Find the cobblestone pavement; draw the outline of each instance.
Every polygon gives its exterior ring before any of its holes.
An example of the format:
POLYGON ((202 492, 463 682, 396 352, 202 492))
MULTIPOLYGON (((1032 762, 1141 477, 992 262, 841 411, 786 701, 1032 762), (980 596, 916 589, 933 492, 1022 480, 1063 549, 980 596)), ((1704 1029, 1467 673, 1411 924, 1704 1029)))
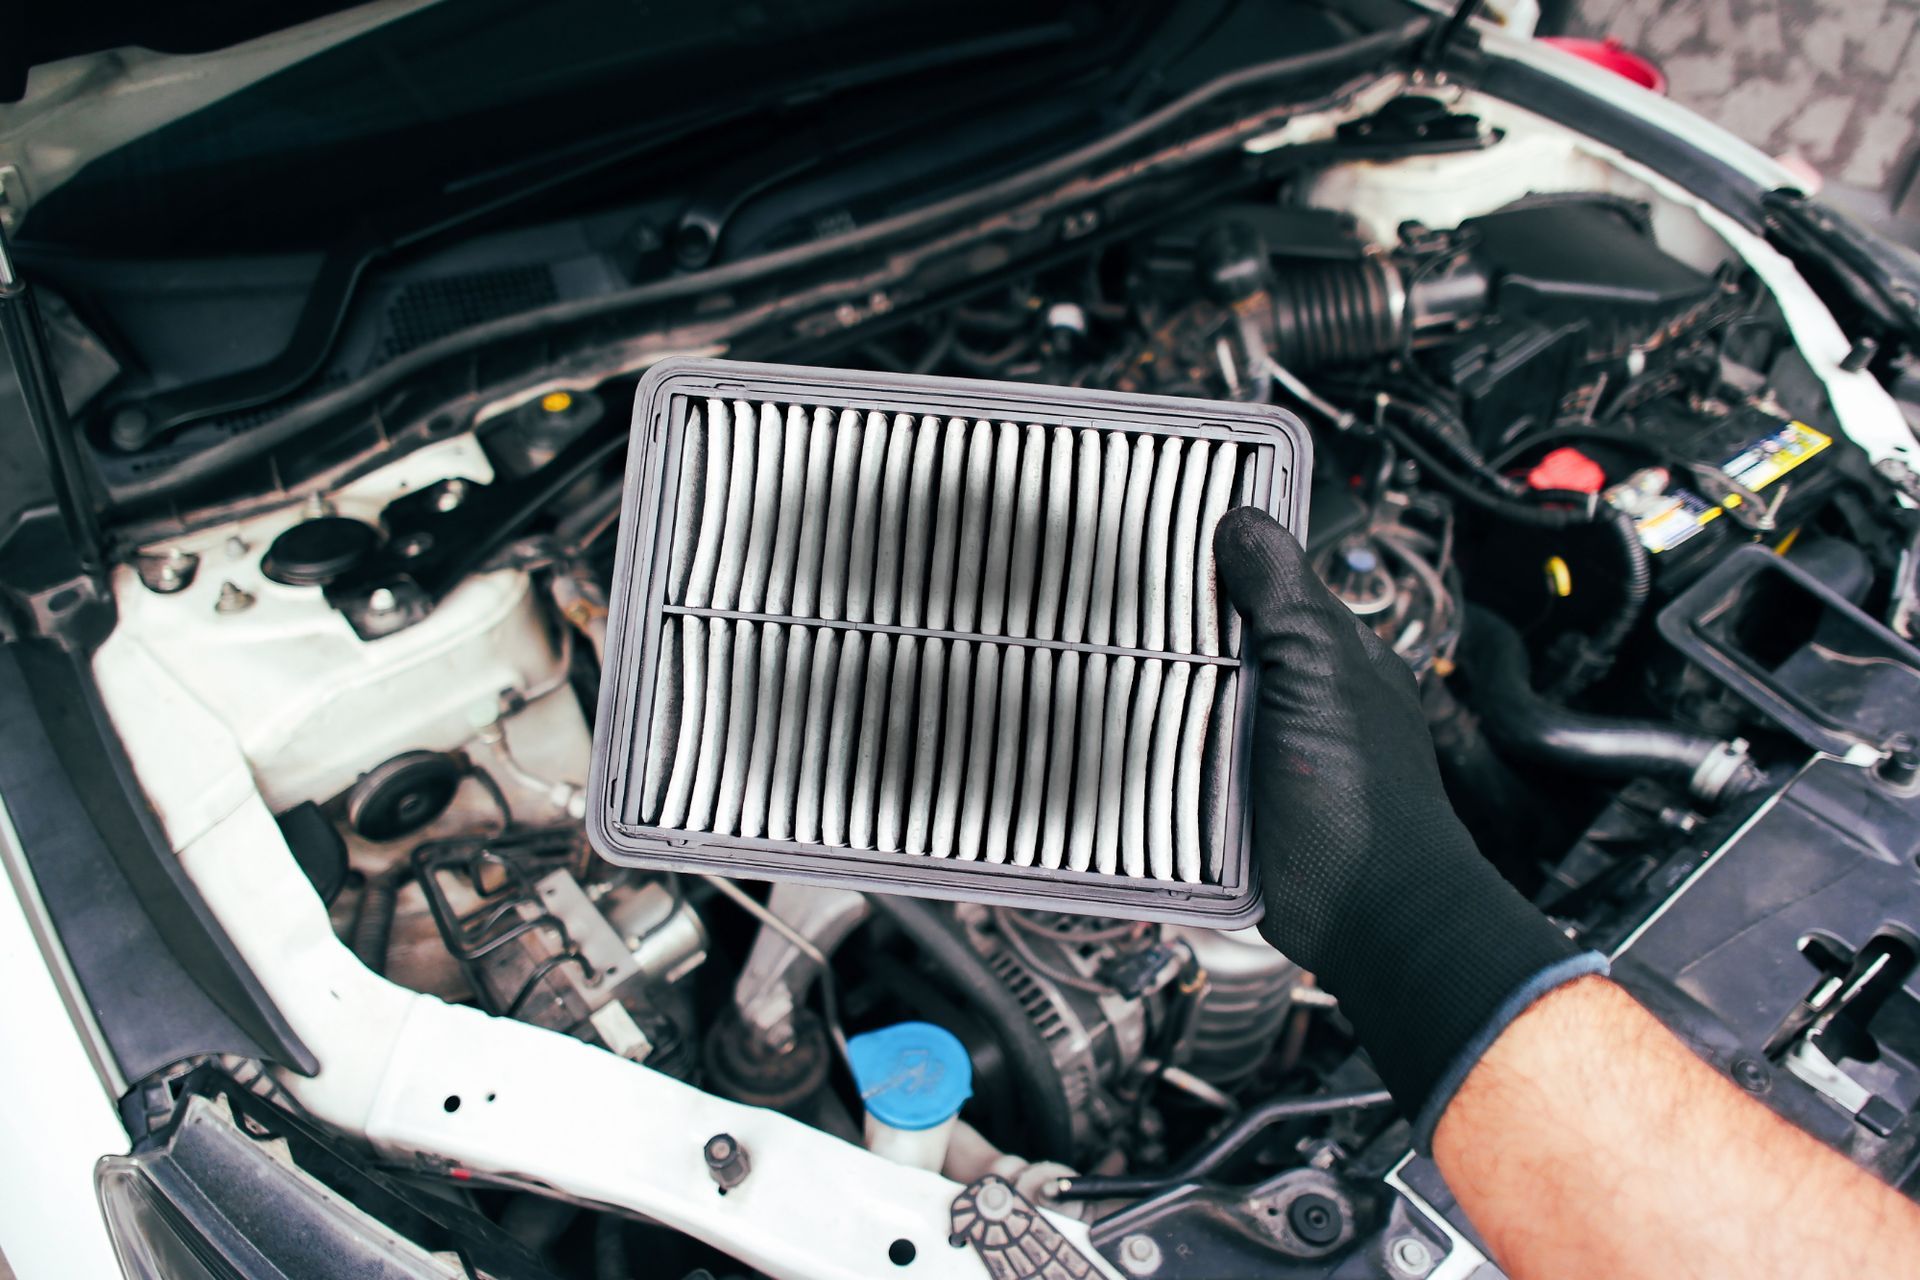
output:
POLYGON ((1920 0, 1576 0, 1569 34, 1612 35, 1658 62, 1670 77, 1672 96, 1772 154, 1797 153, 1832 181, 1895 195, 1906 185, 1920 148, 1920 0))

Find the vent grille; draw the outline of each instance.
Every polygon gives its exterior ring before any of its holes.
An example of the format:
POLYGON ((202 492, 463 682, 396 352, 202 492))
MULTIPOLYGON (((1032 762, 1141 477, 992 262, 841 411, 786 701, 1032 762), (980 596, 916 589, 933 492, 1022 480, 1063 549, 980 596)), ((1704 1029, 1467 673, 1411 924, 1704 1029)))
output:
POLYGON ((551 267, 543 264, 495 269, 419 281, 406 285, 388 305, 384 318, 387 332, 378 349, 375 361, 378 365, 460 330, 553 302, 559 298, 551 267))
POLYGON ((648 841, 666 832, 735 873, 882 880, 902 891, 997 899, 1049 895, 1067 909, 1117 910, 1067 885, 1131 885, 1161 893, 1133 912, 1176 913, 1169 886, 1250 909, 1239 809, 1230 785, 1241 702, 1235 621, 1213 587, 1211 532, 1229 506, 1251 501, 1295 518, 1305 485, 1298 425, 1274 410, 940 381, 823 374, 699 362, 679 362, 651 376, 636 405, 636 439, 647 447, 624 514, 610 668, 594 782, 610 821, 595 836, 609 857, 658 865, 689 861, 648 841), (803 865, 768 856, 725 860, 719 848, 808 851, 803 865), (1032 890, 979 879, 981 867, 1034 877, 1032 890), (943 879, 947 868, 973 876, 967 889, 943 879))

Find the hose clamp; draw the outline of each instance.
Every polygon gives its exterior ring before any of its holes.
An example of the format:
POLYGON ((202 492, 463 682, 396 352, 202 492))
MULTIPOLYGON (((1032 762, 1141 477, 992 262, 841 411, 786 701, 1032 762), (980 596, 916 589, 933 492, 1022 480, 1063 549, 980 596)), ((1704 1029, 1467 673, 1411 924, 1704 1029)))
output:
POLYGON ((1713 802, 1719 798, 1732 780, 1745 771, 1749 765, 1750 744, 1744 738, 1736 738, 1718 744, 1697 766, 1688 782, 1690 792, 1703 802, 1713 802))

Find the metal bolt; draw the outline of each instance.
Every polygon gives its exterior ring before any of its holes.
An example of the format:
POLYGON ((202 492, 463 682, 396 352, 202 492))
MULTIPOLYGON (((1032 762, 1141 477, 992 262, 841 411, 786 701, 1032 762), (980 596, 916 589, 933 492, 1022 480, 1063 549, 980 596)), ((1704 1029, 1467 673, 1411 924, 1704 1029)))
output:
POLYGON ((143 554, 136 558, 136 568, 144 584, 157 594, 172 594, 182 591, 193 583, 200 561, 200 556, 173 546, 162 552, 143 554))
POLYGON ((1122 1266, 1131 1274, 1138 1276, 1147 1276, 1157 1271, 1163 1261, 1160 1247, 1152 1238, 1143 1234, 1134 1234, 1123 1238, 1120 1247, 1120 1258, 1122 1266))
POLYGON ((1740 1087, 1750 1092, 1759 1093, 1767 1091, 1770 1086, 1770 1072, 1762 1062, 1752 1057, 1742 1056, 1734 1060, 1729 1066, 1729 1074, 1740 1087))
POLYGON ((215 606, 215 612, 222 614, 232 614, 242 612, 253 606, 256 601, 256 597, 233 582, 228 580, 222 584, 215 606))
POLYGON ((710 1175, 723 1193, 745 1181, 751 1169, 746 1149, 731 1134, 722 1133, 711 1137, 704 1146, 703 1155, 710 1175))
POLYGON ((987 1182, 977 1193, 975 1207, 982 1217, 994 1221, 999 1221, 1010 1215, 1016 1204, 1012 1189, 1006 1182, 996 1180, 987 1182))
POLYGON ((440 490, 433 500, 433 506, 436 511, 443 513, 451 512, 459 507, 467 496, 468 484, 464 479, 454 478, 445 481, 440 490))
POLYGON ((1920 746, 1912 735, 1904 732, 1894 734, 1886 744, 1887 755, 1880 763, 1877 770, 1880 777, 1892 785, 1904 786, 1914 781, 1920 774, 1920 746))
POLYGON ((1389 1258, 1396 1270, 1415 1278, 1425 1277, 1433 1268, 1435 1261, 1431 1249, 1424 1240, 1413 1236, 1403 1236, 1390 1243, 1389 1258))
POLYGON ((144 447, 148 441, 148 418, 146 412, 137 406, 124 406, 114 412, 109 422, 108 433, 112 442, 123 451, 132 452, 144 447))
POLYGON ((385 614, 393 612, 398 606, 397 595, 389 588, 381 587, 373 590, 368 597, 368 609, 375 614, 385 614))

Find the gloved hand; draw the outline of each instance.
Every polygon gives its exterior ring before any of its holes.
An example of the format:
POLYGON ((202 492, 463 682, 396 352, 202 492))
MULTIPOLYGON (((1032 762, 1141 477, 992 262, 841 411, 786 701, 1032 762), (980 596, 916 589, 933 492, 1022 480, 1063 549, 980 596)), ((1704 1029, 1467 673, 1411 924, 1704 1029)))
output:
POLYGON ((1474 1063, 1510 1021, 1543 993, 1575 976, 1606 971, 1603 957, 1579 950, 1484 859, 1448 804, 1414 679, 1407 666, 1320 583, 1293 537, 1262 512, 1239 508, 1222 519, 1214 539, 1218 579, 1247 624, 1241 653, 1259 682, 1248 789, 1265 905, 1261 934, 1331 991, 1426 1149, 1441 1113, 1474 1063))

